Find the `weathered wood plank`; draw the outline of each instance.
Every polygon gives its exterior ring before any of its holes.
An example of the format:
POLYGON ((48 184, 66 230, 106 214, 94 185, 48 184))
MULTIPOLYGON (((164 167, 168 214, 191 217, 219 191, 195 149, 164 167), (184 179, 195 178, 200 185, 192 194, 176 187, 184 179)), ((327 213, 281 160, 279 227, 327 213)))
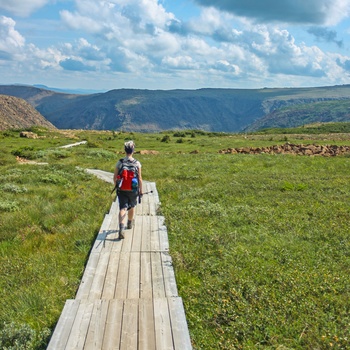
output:
POLYGON ((151 258, 152 274, 153 296, 154 299, 160 298, 164 298, 165 296, 164 280, 163 275, 163 270, 162 265, 161 256, 159 252, 151 252, 151 258))
POLYGON ((106 323, 105 328, 103 343, 102 349, 109 350, 120 350, 120 340, 122 325, 123 310, 124 304, 123 300, 114 299, 109 301, 109 304, 106 323))
POLYGON ((129 270, 128 289, 127 298, 130 299, 138 299, 140 296, 140 261, 140 257, 141 253, 139 252, 132 252, 134 253, 130 253, 130 265, 129 270))
POLYGON ((150 243, 151 227, 150 216, 145 216, 143 217, 142 236, 141 251, 145 252, 149 252, 151 249, 150 243))
POLYGON ((174 346, 175 350, 190 350, 192 349, 187 323, 183 305, 181 297, 173 297, 168 299, 168 301, 170 316, 174 346))
POLYGON ((96 267, 95 272, 89 293, 88 299, 93 300, 100 299, 103 289, 105 282, 106 275, 109 261, 110 254, 109 252, 105 252, 102 254, 100 254, 100 258, 97 266, 96 267))
POLYGON ((85 300, 86 301, 79 301, 79 307, 76 316, 66 347, 66 349, 83 349, 85 342, 89 325, 94 304, 93 302, 89 302, 85 300))
POLYGON ((131 251, 136 251, 140 252, 141 251, 142 233, 143 220, 143 216, 136 216, 134 221, 133 236, 133 241, 131 249, 131 251))
POLYGON ((177 287, 173 265, 171 256, 166 252, 161 252, 160 255, 161 255, 163 274, 165 293, 166 296, 169 297, 174 296, 178 296, 178 292, 177 287))
POLYGON ((108 309, 108 301, 104 300, 96 300, 94 303, 94 307, 92 311, 91 321, 90 322, 88 331, 84 347, 84 350, 98 350, 102 349, 103 340, 106 322, 108 309))
POLYGON ((151 258, 150 253, 142 252, 141 253, 141 262, 140 283, 140 298, 148 299, 152 299, 153 295, 152 276, 151 258))
POLYGON ((112 218, 112 214, 109 214, 105 215, 104 219, 92 249, 93 252, 100 252, 102 249, 104 245, 105 244, 103 244, 108 234, 110 225, 112 218))
POLYGON ((153 299, 140 299, 139 302, 139 345, 138 350, 156 350, 155 337, 154 311, 153 306, 153 299))
POLYGON ((124 233, 124 237, 126 237, 122 240, 122 244, 121 251, 124 252, 130 252, 131 250, 133 238, 133 230, 127 229, 125 229, 124 233))
POLYGON ((159 231, 159 227, 158 220, 156 216, 150 216, 150 234, 151 232, 150 239, 150 250, 153 251, 158 251, 160 250, 159 231))
POLYGON ((96 252, 91 252, 90 255, 89 259, 84 272, 80 285, 76 295, 76 299, 87 299, 89 294, 92 283, 96 268, 97 267, 100 256, 100 254, 96 252))
POLYGON ((154 299, 154 310, 155 326, 156 348, 164 350, 172 350, 174 349, 171 329, 171 325, 169 312, 167 298, 162 298, 160 299, 154 299))
POLYGON ((121 252, 120 255, 119 265, 115 295, 116 300, 117 299, 125 299, 127 298, 128 282, 129 270, 129 266, 130 254, 128 253, 121 252))
POLYGON ((159 203, 159 199, 158 192, 157 190, 154 182, 150 183, 149 184, 149 191, 153 191, 154 192, 150 194, 150 215, 156 216, 158 213, 159 203))
POLYGON ((120 346, 120 350, 129 350, 138 348, 138 299, 127 299, 124 301, 123 320, 121 337, 120 346))
POLYGON ((72 326, 74 322, 79 305, 79 303, 74 300, 67 300, 64 307, 49 344, 47 350, 61 350, 66 349, 66 345, 68 341, 72 326))
POLYGON ((113 299, 115 294, 119 264, 120 254, 119 252, 110 252, 110 256, 106 275, 104 286, 103 285, 102 299, 113 299))
POLYGON ((157 216, 158 222, 159 233, 160 247, 160 251, 169 251, 169 245, 167 229, 164 223, 165 222, 165 218, 161 216, 157 216))

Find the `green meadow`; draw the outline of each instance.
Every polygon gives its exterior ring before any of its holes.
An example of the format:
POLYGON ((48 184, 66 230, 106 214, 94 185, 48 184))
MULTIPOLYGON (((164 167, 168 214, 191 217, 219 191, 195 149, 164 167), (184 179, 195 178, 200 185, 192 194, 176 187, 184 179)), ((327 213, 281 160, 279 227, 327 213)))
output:
POLYGON ((194 131, 171 131, 155 134, 146 134, 104 131, 49 131, 45 129, 32 128, 40 137, 36 139, 19 138, 19 130, 2 131, 0 138, 0 349, 45 349, 66 300, 75 296, 93 242, 114 198, 110 193, 112 186, 86 173, 83 169, 94 168, 112 172, 117 161, 122 156, 124 140, 134 139, 137 150, 153 150, 158 154, 136 154, 143 167, 143 179, 156 183, 161 203, 160 212, 165 217, 179 294, 183 298, 193 349, 348 349, 350 345, 350 247, 349 234, 350 212, 350 155, 335 157, 318 157, 282 155, 219 154, 219 150, 237 147, 260 147, 287 143, 350 145, 350 134, 310 133, 292 133, 229 134, 194 131), (63 145, 88 140, 87 144, 71 148, 59 148, 63 145))

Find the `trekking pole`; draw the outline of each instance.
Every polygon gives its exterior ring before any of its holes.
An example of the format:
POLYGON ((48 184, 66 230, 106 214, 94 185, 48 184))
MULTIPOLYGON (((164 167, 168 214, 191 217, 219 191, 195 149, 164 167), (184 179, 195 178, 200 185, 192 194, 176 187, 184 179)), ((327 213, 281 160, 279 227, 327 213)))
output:
POLYGON ((146 192, 141 195, 139 193, 138 198, 139 196, 138 203, 140 204, 141 203, 141 199, 143 195, 147 195, 148 194, 153 193, 153 190, 146 192))

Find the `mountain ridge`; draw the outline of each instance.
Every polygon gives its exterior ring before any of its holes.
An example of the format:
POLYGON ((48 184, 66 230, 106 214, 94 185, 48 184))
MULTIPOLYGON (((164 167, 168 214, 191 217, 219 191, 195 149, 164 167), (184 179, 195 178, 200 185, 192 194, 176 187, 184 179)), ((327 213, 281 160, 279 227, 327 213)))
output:
MULTIPOLYGON (((49 121, 59 129, 80 129, 117 130, 147 132, 155 132, 173 129, 200 129, 205 131, 226 132, 232 132, 253 131, 266 126, 271 127, 277 127, 281 121, 288 119, 288 126, 298 126, 303 124, 308 117, 308 107, 320 102, 327 103, 333 101, 350 101, 350 85, 308 88, 275 88, 249 89, 205 88, 194 90, 179 89, 173 90, 121 89, 116 89, 105 92, 81 95, 54 91, 31 86, 7 85, 0 85, 0 94, 9 95, 22 98, 28 102, 49 121), (295 117, 292 109, 297 109, 301 105, 305 106, 303 114, 299 111, 295 117), (282 112, 288 108, 288 118, 282 112)), ((330 113, 330 118, 337 118, 325 104, 324 108, 330 113)), ((350 120, 348 115, 342 111, 342 121, 350 120)))

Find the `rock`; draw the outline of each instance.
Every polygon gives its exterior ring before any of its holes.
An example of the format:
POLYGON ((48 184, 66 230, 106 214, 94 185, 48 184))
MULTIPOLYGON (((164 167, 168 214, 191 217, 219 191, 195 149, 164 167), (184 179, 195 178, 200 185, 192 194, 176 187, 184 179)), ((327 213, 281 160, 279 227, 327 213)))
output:
POLYGON ((20 132, 20 137, 23 137, 33 139, 37 139, 38 137, 38 135, 37 134, 32 132, 31 132, 24 131, 20 132))
POLYGON ((307 145, 296 145, 288 143, 282 145, 275 145, 267 147, 251 147, 231 148, 220 150, 219 151, 220 154, 233 154, 237 153, 248 154, 290 154, 295 155, 318 156, 326 156, 324 157, 336 156, 346 154, 350 154, 350 146, 324 145, 313 145, 315 144, 307 145))

